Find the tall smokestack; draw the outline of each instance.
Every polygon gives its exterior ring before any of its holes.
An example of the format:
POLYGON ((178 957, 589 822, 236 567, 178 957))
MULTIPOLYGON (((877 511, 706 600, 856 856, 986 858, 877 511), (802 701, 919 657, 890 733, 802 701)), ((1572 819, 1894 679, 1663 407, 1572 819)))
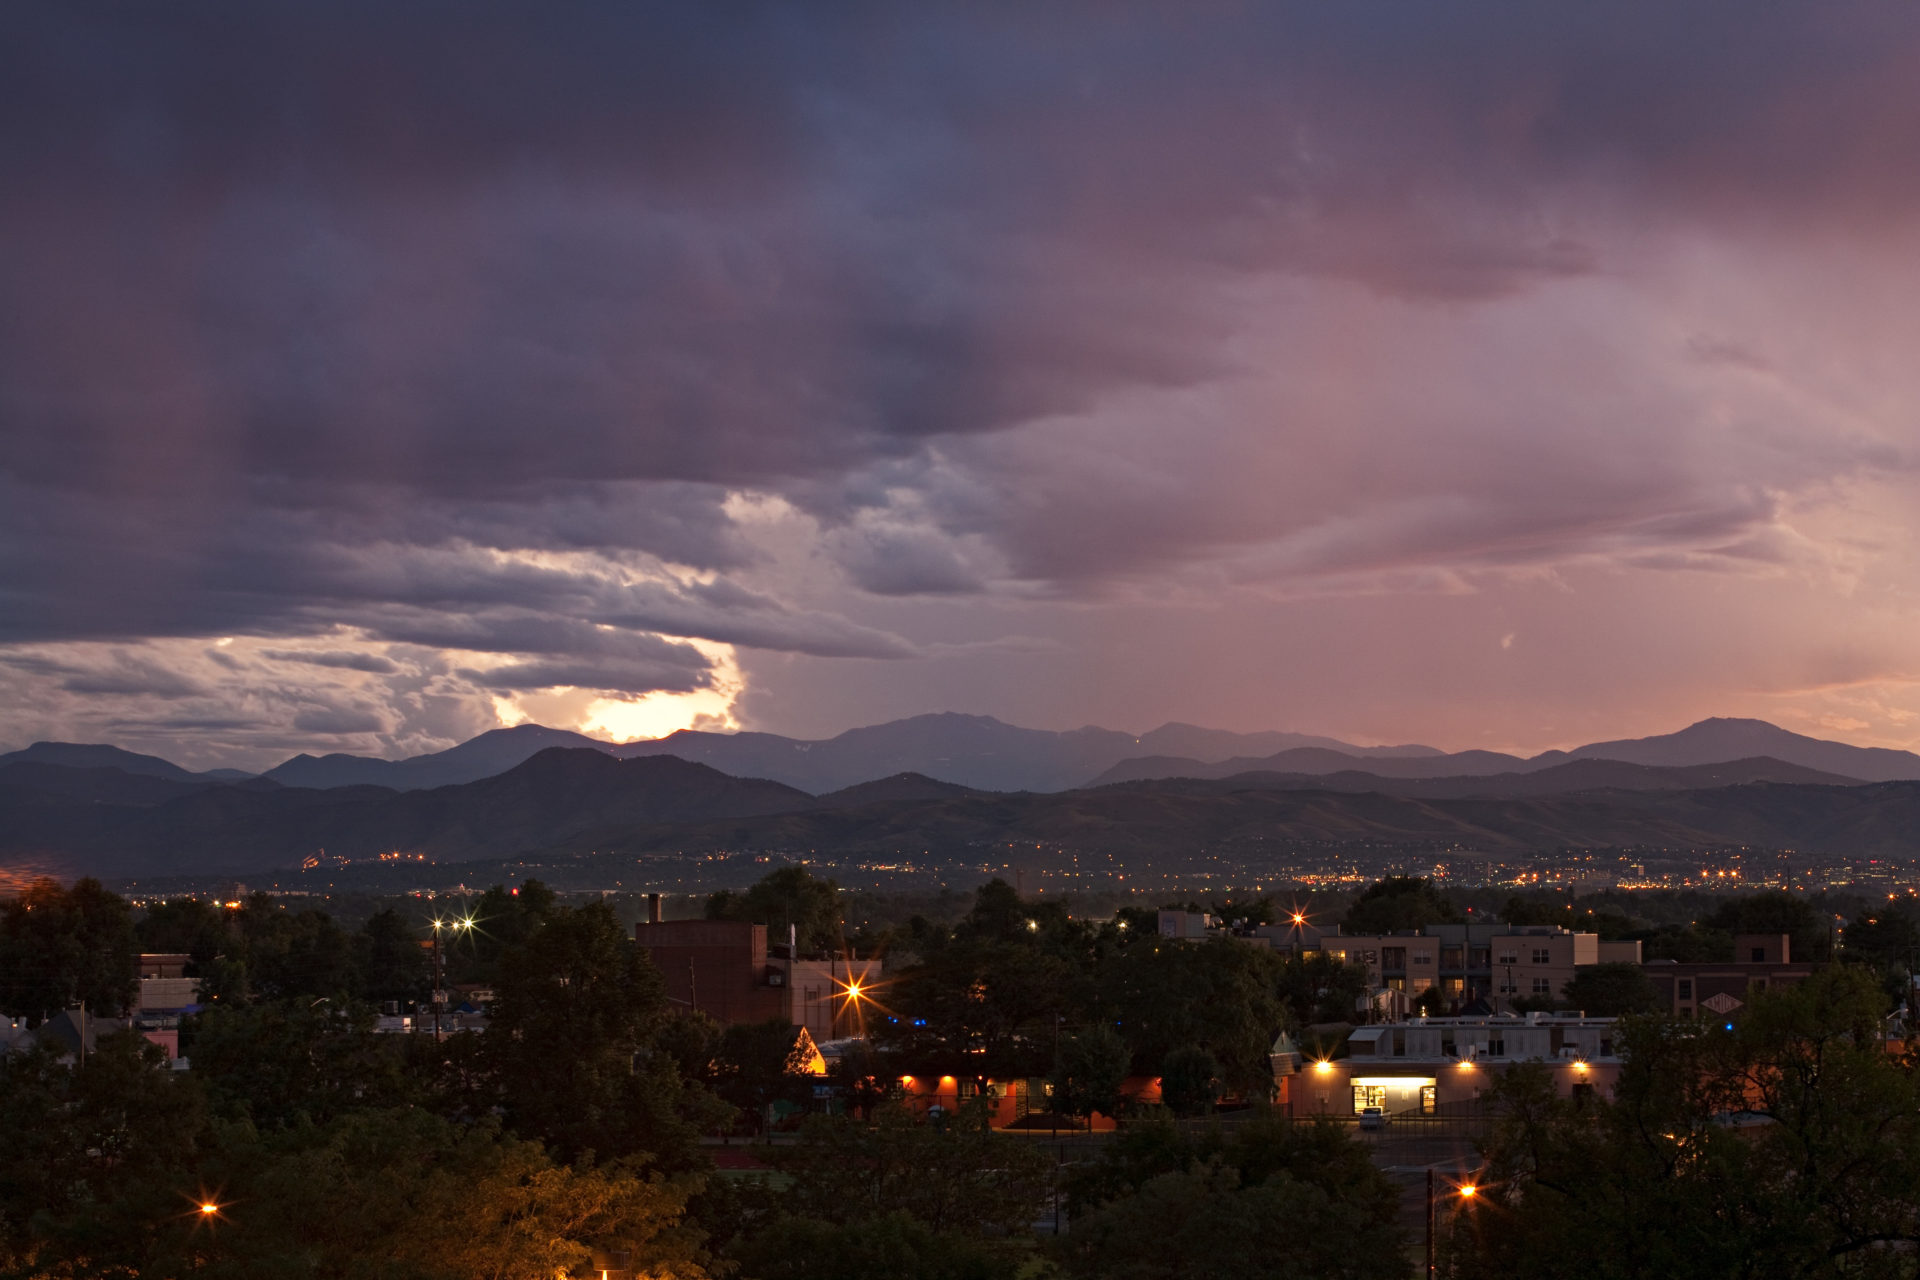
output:
POLYGON ((663 922, 662 903, 662 895, 657 892, 647 894, 648 908, 648 924, 659 924, 663 922))

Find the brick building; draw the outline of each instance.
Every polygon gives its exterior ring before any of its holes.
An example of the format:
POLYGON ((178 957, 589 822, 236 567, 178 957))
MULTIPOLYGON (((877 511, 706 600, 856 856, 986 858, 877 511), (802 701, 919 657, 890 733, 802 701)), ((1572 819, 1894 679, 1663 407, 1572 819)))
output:
POLYGON ((1663 1006, 1677 1016, 1727 1017, 1743 1007, 1753 992, 1806 980, 1817 966, 1812 962, 1793 962, 1790 934, 1742 934, 1735 937, 1732 958, 1722 963, 1681 963, 1670 961, 1651 961, 1642 969, 1661 994, 1663 1006))

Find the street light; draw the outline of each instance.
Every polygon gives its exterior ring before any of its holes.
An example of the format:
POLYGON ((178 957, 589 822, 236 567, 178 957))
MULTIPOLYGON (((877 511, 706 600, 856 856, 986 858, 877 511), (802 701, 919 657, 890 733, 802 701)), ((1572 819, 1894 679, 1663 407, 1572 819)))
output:
MULTIPOLYGON (((1436 1215, 1435 1170, 1430 1166, 1426 1172, 1425 1272, 1427 1279, 1432 1280, 1436 1274, 1436 1215)), ((1455 1183, 1454 1191, 1462 1203, 1472 1203, 1478 1194, 1479 1188, 1473 1180, 1455 1183)))

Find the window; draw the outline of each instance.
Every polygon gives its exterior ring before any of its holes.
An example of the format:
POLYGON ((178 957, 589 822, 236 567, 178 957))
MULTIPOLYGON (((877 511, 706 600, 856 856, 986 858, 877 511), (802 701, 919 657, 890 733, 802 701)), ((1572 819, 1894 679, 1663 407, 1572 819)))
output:
POLYGON ((1678 983, 1677 999, 1684 1001, 1691 1001, 1694 997, 1693 982, 1692 978, 1679 978, 1678 983))
POLYGON ((1536 995, 1551 995, 1551 981, 1544 977, 1534 977, 1532 981, 1532 992, 1536 995))
POLYGON ((1437 1085, 1430 1084, 1421 1086, 1420 1093, 1420 1112, 1424 1115, 1434 1115, 1437 1110, 1437 1085))
POLYGON ((1416 952, 1413 957, 1414 964, 1421 966, 1431 966, 1433 962, 1433 956, 1431 952, 1416 952))
POLYGON ((1750 950, 1751 962, 1757 964, 1766 962, 1766 953, 1764 947, 1755 947, 1750 950))
POLYGON ((1550 964, 1552 961, 1551 950, 1542 948, 1534 948, 1531 953, 1532 957, 1532 963, 1536 965, 1550 964))
POLYGON ((1505 1057, 1505 1051, 1504 1038, 1495 1036, 1489 1038, 1486 1047, 1486 1054, 1491 1057, 1505 1057))
POLYGON ((1497 963, 1510 965, 1519 963, 1518 955, 1517 951, 1513 952, 1503 952, 1498 955, 1497 963))
POLYGON ((1595 1096, 1595 1086, 1589 1082, 1576 1082, 1572 1087, 1572 1097, 1576 1105, 1583 1106, 1595 1096))
POLYGON ((1381 962, 1384 969, 1391 970, 1404 970, 1406 963, 1407 949, 1403 947, 1382 948, 1382 958, 1381 962))
POLYGON ((1353 1095, 1353 1110, 1357 1114, 1370 1105, 1384 1108, 1387 1104, 1387 1088, 1383 1085, 1354 1085, 1352 1089, 1353 1095))

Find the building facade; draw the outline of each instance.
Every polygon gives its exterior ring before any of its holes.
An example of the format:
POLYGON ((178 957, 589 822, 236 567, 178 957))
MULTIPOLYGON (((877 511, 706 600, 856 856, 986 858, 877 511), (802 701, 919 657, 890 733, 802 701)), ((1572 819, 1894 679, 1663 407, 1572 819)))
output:
POLYGON ((1792 961, 1790 934, 1744 934, 1735 936, 1732 959, 1721 963, 1649 962, 1642 968, 1661 996, 1663 1006, 1678 1017, 1731 1017, 1748 1002, 1754 992, 1803 981, 1813 973, 1816 964, 1792 961))
POLYGON ((1382 1108, 1388 1118, 1451 1115, 1474 1111, 1487 1087, 1516 1062, 1547 1064, 1562 1096, 1610 1096, 1621 1066, 1614 1037, 1615 1019, 1531 1013, 1515 1016, 1416 1018, 1406 1023, 1355 1028, 1347 1042, 1347 1057, 1308 1063, 1290 1082, 1289 1097, 1293 1114, 1357 1115, 1370 1106, 1382 1108))

